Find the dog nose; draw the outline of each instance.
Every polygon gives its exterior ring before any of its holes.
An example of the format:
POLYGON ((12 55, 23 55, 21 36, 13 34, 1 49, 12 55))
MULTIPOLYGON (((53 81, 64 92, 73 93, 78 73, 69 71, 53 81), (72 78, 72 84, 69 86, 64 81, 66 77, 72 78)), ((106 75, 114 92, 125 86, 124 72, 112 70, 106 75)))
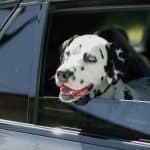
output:
POLYGON ((67 82, 70 77, 73 76, 74 73, 72 71, 68 70, 63 70, 65 71, 57 71, 57 76, 60 82, 67 82))

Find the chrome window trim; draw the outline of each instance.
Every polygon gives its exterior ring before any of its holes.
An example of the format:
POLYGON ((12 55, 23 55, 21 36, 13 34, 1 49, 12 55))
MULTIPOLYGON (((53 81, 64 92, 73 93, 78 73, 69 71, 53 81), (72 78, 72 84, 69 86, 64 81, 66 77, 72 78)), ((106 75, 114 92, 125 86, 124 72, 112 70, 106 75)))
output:
POLYGON ((54 13, 61 13, 59 14, 64 13, 84 13, 86 12, 91 13, 98 12, 117 11, 130 11, 130 10, 134 11, 137 10, 135 11, 140 10, 150 10, 150 4, 142 4, 140 5, 128 5, 120 6, 122 5, 114 6, 106 6, 108 5, 102 6, 96 6, 86 7, 70 8, 64 8, 60 9, 62 8, 58 9, 56 8, 54 13))

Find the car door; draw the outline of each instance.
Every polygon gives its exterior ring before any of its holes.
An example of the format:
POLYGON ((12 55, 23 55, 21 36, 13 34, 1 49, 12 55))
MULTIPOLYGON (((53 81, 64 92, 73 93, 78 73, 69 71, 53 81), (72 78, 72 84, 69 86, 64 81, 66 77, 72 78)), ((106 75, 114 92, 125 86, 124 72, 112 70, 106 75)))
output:
POLYGON ((30 81, 33 74, 34 78, 32 79, 36 79, 35 74, 36 74, 39 56, 40 47, 42 39, 41 35, 43 30, 43 26, 46 15, 43 13, 47 10, 41 2, 37 3, 37 1, 25 1, 9 0, 7 1, 0 1, 0 68, 1 72, 0 77, 0 118, 5 119, 24 122, 31 122, 32 114, 32 110, 31 104, 29 97, 32 97, 33 93, 35 89, 32 82, 35 82, 35 80, 30 81), (34 64, 36 60, 36 65, 34 64))
MULTIPOLYGON (((76 3, 69 1, 55 1, 55 0, 50 3, 48 21, 46 33, 45 46, 42 50, 41 65, 40 75, 38 88, 37 95, 37 109, 36 124, 44 126, 57 127, 61 129, 66 129, 70 131, 79 131, 81 135, 92 136, 90 137, 96 136, 101 138, 101 136, 114 138, 138 140, 142 137, 149 139, 149 127, 150 123, 149 116, 149 101, 144 101, 136 100, 130 101, 122 100, 118 101, 110 100, 106 101, 100 97, 90 100, 89 103, 81 105, 75 104, 76 103, 69 104, 61 102, 58 97, 59 90, 56 86, 55 82, 54 77, 56 70, 60 63, 59 59, 60 55, 59 48, 63 41, 76 34, 83 35, 81 34, 94 33, 98 28, 99 30, 103 27, 106 27, 115 23, 118 25, 121 25, 127 30, 130 26, 130 30, 134 30, 137 24, 141 24, 142 27, 136 32, 139 33, 143 33, 145 28, 146 20, 149 15, 149 7, 148 3, 144 1, 138 5, 132 1, 125 2, 123 6, 121 2, 115 1, 111 2, 105 1, 96 1, 92 2, 88 1, 80 1, 76 3), (127 19, 129 17, 132 19, 127 19)), ((137 42, 142 43, 142 34, 141 34, 135 38, 135 36, 129 37, 131 41, 137 42)), ((95 144, 92 140, 91 144, 95 144)))

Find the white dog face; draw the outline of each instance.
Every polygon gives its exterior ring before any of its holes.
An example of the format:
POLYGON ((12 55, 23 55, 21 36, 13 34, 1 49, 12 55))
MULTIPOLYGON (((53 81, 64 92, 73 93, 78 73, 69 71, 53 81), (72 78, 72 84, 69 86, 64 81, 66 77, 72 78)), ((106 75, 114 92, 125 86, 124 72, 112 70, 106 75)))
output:
MULTIPOLYGON (((111 78, 107 76, 108 74, 107 70, 108 58, 108 53, 109 43, 104 39, 96 35, 83 35, 72 39, 71 41, 65 41, 63 45, 67 43, 67 47, 65 46, 64 52, 62 58, 62 63, 58 69, 57 69, 55 77, 56 84, 60 87, 60 92, 59 97, 62 101, 69 102, 75 101, 86 95, 90 95, 90 97, 94 97, 94 93, 99 91, 95 90, 99 89, 103 81, 107 78, 109 81, 107 82, 112 82, 111 78)), ((120 72, 116 70, 115 74, 117 79, 117 73, 120 72)), ((113 73, 109 73, 111 77, 114 72, 113 73)))

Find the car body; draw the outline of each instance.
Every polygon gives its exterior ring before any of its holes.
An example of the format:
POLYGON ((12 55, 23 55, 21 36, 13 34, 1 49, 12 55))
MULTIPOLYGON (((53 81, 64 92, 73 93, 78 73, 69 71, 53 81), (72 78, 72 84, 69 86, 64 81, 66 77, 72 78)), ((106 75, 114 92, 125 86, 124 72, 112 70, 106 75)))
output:
MULTIPOLYGON (((0 149, 57 149, 64 150, 68 149, 105 150, 122 149, 126 150, 133 149, 150 149, 150 126, 149 109, 150 103, 147 101, 107 101, 96 99, 83 106, 78 106, 75 104, 64 104, 57 99, 58 90, 53 80, 51 83, 50 78, 55 72, 59 59, 58 45, 64 40, 74 33, 79 32, 84 33, 89 29, 93 28, 95 20, 108 14, 115 12, 132 11, 136 13, 144 11, 148 14, 150 7, 150 3, 146 1, 129 1, 123 2, 116 0, 101 1, 97 0, 91 1, 86 1, 82 0, 78 1, 68 0, 24 0, 20 1, 14 0, 7 0, 5 1, 0 1, 0 83, 0 149), (93 19, 89 25, 89 18, 93 19), (96 16, 94 20, 93 14, 96 16), (76 21, 77 25, 73 25, 76 21)), ((109 21, 109 14, 107 18, 109 21)))

